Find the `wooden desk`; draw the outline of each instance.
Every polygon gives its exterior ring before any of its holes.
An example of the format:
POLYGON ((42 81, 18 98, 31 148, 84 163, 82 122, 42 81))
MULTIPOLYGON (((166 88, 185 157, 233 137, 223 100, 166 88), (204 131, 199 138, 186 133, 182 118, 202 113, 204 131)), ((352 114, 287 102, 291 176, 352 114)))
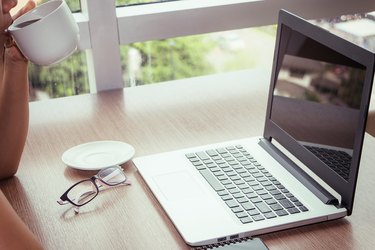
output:
MULTIPOLYGON (((77 181, 97 173, 74 170, 66 167, 60 159, 63 152, 74 145, 97 140, 117 140, 130 143, 135 147, 137 156, 251 136, 261 135, 263 128, 270 73, 266 72, 241 71, 233 73, 190 79, 154 85, 104 92, 97 94, 63 98, 32 103, 30 105, 30 126, 28 139, 19 170, 16 177, 0 182, 1 188, 17 212, 36 235, 47 249, 188 249, 184 242, 131 163, 124 164, 125 171, 132 181, 132 186, 114 188, 101 194, 92 202, 84 207, 79 215, 75 215, 70 205, 60 206, 55 202, 61 194, 71 185, 77 181)), ((375 245, 374 213, 375 199, 373 192, 369 192, 374 185, 375 169, 372 165, 375 160, 375 139, 366 137, 354 211, 353 215, 344 219, 260 236, 271 249, 368 249, 375 245)))

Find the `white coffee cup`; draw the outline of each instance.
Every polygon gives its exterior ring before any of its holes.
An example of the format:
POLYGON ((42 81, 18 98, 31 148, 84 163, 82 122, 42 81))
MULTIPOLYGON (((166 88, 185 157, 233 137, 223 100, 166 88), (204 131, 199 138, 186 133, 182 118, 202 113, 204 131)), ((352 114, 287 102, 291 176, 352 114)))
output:
POLYGON ((16 19, 8 29, 14 40, 24 56, 34 63, 43 66, 57 63, 69 56, 76 50, 79 39, 79 29, 68 6, 64 0, 52 0, 40 5, 16 19))

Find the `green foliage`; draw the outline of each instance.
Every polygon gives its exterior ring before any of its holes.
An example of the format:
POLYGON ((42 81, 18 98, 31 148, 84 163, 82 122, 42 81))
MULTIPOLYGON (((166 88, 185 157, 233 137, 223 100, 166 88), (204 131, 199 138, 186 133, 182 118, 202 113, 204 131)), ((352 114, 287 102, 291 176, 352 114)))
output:
POLYGON ((42 90, 47 93, 51 97, 59 97, 75 95, 89 92, 89 89, 87 75, 87 66, 84 52, 77 52, 65 60, 58 64, 46 67, 35 65, 30 63, 29 70, 29 79, 30 83, 34 89, 38 89, 42 90))
POLYGON ((121 6, 135 4, 145 3, 158 2, 163 2, 163 0, 116 0, 116 6, 121 6))
POLYGON ((209 42, 204 40, 199 36, 194 36, 190 37, 184 37, 158 41, 151 41, 143 43, 136 43, 131 45, 131 47, 135 48, 141 53, 142 61, 141 74, 137 80, 138 84, 147 84, 157 82, 180 79, 205 74, 212 71, 212 69, 205 59, 205 54, 213 45, 209 42))

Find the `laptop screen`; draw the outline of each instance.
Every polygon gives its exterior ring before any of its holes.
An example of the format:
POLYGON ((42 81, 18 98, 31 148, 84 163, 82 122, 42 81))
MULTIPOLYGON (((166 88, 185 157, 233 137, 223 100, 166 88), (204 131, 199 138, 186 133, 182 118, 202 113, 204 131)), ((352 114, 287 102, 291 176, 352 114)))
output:
POLYGON ((290 38, 283 51, 284 55, 280 63, 273 94, 273 107, 271 113, 271 120, 322 161, 331 169, 345 180, 348 181, 356 131, 360 114, 360 107, 365 75, 365 70, 362 65, 358 65, 334 51, 329 51, 329 49, 304 36, 297 32, 290 32, 290 38), (332 55, 328 63, 325 59, 328 51, 332 55))
POLYGON ((344 40, 297 17, 281 13, 279 22, 278 35, 268 109, 265 134, 265 138, 274 138, 341 195, 343 204, 351 210, 364 132, 373 72, 373 60, 364 60, 360 55, 372 54, 344 40), (372 71, 372 76, 368 73, 372 71))

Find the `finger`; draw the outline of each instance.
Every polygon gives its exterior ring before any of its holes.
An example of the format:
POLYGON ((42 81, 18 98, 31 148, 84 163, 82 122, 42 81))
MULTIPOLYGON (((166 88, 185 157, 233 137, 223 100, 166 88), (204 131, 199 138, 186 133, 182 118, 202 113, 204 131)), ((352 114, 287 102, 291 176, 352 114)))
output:
POLYGON ((36 7, 36 3, 32 0, 29 0, 26 4, 25 6, 24 6, 12 17, 13 19, 14 20, 27 12, 36 7))
POLYGON ((9 48, 16 45, 15 44, 15 43, 11 36, 8 36, 5 41, 4 46, 5 48, 9 48))
POLYGON ((2 0, 2 13, 7 14, 5 13, 9 13, 11 9, 15 7, 17 4, 17 0, 2 0))
POLYGON ((5 53, 5 57, 9 59, 6 60, 9 60, 13 62, 26 62, 28 61, 24 56, 17 46, 12 37, 8 36, 6 41, 4 44, 5 53))

